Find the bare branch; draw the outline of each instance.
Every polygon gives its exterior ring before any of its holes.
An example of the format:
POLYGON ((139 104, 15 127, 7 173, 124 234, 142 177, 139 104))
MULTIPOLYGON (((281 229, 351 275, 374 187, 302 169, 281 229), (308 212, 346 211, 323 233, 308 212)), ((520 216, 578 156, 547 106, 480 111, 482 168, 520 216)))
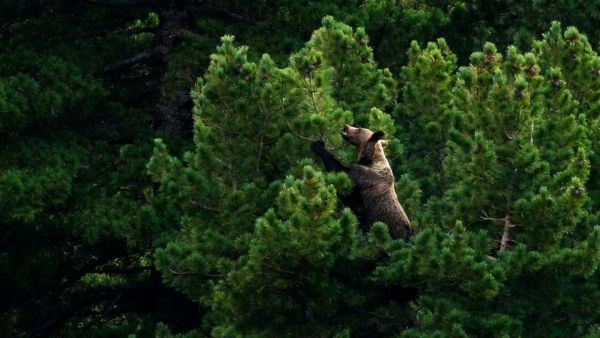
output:
POLYGON ((286 121, 291 133, 297 137, 304 140, 312 142, 314 142, 317 141, 299 134, 294 131, 289 120, 286 120, 286 121))
POLYGON ((278 272, 289 275, 295 275, 295 272, 293 271, 285 270, 281 268, 274 265, 269 264, 263 261, 263 265, 272 269, 278 272))
POLYGON ((18 22, 18 19, 15 18, 15 19, 10 20, 0 24, 0 36, 4 35, 7 32, 18 22))
POLYGON ((151 271, 153 268, 153 266, 139 266, 135 267, 106 267, 97 269, 91 272, 92 273, 105 274, 127 274, 138 273, 147 271, 151 271))
POLYGON ((155 27, 130 27, 128 28, 122 28, 111 30, 101 30, 91 31, 81 36, 83 38, 88 38, 101 37, 109 35, 134 35, 144 33, 156 33, 158 29, 155 27))
POLYGON ((194 204, 196 206, 206 210, 211 211, 218 213, 221 211, 218 208, 210 206, 203 204, 200 203, 195 201, 191 201, 193 205, 194 204))
POLYGON ((515 226, 511 224, 511 216, 509 211, 506 211, 504 219, 504 228, 502 238, 500 243, 500 247, 499 252, 501 252, 505 251, 508 245, 512 240, 510 238, 509 234, 510 228, 514 227, 515 226))
POLYGON ((186 272, 177 271, 171 268, 169 268, 169 272, 174 275, 179 276, 201 276, 213 278, 221 278, 225 275, 221 274, 213 274, 204 272, 204 273, 185 271, 186 272))
POLYGON ((138 63, 147 61, 151 59, 156 55, 156 51, 146 51, 135 55, 131 57, 120 61, 112 65, 108 66, 104 68, 104 72, 108 73, 113 72, 128 66, 138 63))
POLYGON ((480 216, 480 220, 493 221, 504 221, 504 218, 497 218, 491 217, 484 211, 482 211, 483 216, 480 216))

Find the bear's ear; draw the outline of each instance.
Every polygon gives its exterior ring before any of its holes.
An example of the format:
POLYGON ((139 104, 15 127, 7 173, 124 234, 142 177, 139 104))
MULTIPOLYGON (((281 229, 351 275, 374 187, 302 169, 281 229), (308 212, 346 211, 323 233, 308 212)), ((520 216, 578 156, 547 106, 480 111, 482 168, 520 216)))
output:
POLYGON ((369 139, 369 141, 373 141, 376 142, 382 139, 385 135, 386 134, 382 131, 376 131, 369 139))

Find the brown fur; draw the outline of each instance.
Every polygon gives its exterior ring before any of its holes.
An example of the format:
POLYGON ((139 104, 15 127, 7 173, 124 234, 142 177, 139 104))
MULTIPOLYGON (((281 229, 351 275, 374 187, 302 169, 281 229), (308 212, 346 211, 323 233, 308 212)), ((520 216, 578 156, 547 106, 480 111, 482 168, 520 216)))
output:
POLYGON ((380 138, 384 136, 383 132, 374 133, 370 130, 365 128, 357 128, 345 125, 342 134, 345 140, 359 148, 358 163, 349 168, 348 174, 360 193, 365 209, 364 221, 369 228, 376 220, 387 224, 390 230, 390 234, 395 238, 408 238, 412 232, 410 222, 397 197, 394 185, 394 176, 384 152, 384 146, 388 143, 380 138))

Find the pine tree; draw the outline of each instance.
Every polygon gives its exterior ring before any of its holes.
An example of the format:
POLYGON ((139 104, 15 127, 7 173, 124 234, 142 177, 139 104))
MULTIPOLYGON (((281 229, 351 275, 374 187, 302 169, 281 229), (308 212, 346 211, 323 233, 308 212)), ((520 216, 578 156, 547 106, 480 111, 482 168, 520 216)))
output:
MULTIPOLYGON (((582 334, 593 332, 598 313, 585 296, 598 293, 593 279, 597 270, 600 229, 594 226, 587 185, 590 169, 590 127, 569 82, 581 68, 545 63, 549 56, 537 49, 525 54, 510 46, 503 56, 490 42, 471 56, 471 65, 455 70, 454 57, 442 40, 422 50, 415 44, 409 54, 412 61, 404 70, 403 98, 394 118, 412 123, 397 129, 398 137, 410 146, 393 140, 389 158, 413 158, 413 163, 400 165, 397 172, 418 174, 426 189, 425 203, 419 203, 419 185, 409 176, 400 174, 398 191, 408 194, 419 218, 427 221, 408 243, 390 240, 384 224, 376 224, 368 234, 352 231, 333 236, 340 228, 354 229, 350 211, 338 211, 332 197, 344 184, 333 184, 306 162, 308 139, 323 138, 335 147, 341 143, 332 125, 353 119, 348 104, 340 94, 354 89, 334 89, 334 79, 341 73, 328 58, 341 56, 322 52, 313 41, 291 58, 290 68, 278 68, 264 55, 258 65, 248 61, 246 48, 235 48, 227 37, 196 90, 196 150, 185 155, 185 163, 167 154, 160 141, 148 169, 161 184, 156 207, 172 208, 179 228, 156 254, 156 263, 168 283, 204 305, 204 324, 215 336, 312 335, 318 333, 420 336, 498 336, 582 334), (243 129, 235 133, 225 132, 263 121, 266 111, 273 134, 259 134, 243 129), (259 152, 267 162, 292 145, 281 167, 256 167, 259 152), (236 182, 221 167, 229 162, 239 164, 236 182), (231 103, 238 114, 221 114, 231 103), (437 156, 420 156, 430 146, 437 156), (418 297, 408 305, 405 297, 416 292, 418 297), (576 308, 571 298, 584 305, 576 308), (284 182, 276 178, 291 174, 284 182), (237 144, 243 145, 244 153, 236 149, 237 144), (276 105, 285 98, 287 105, 276 105)), ((362 121, 394 131, 391 117, 374 107, 362 121)), ((344 26, 325 20, 325 27, 315 33, 314 39, 353 33, 344 26)), ((351 159, 352 151, 339 151, 343 159, 351 159)))
POLYGON ((594 331, 597 312, 584 295, 597 295, 597 285, 593 281, 597 272, 599 228, 592 226, 586 186, 590 168, 588 157, 590 147, 586 119, 567 84, 574 70, 567 67, 568 75, 554 65, 544 69, 538 61, 550 57, 543 54, 521 53, 511 46, 503 57, 492 44, 486 44, 483 51, 472 54, 470 66, 459 68, 450 108, 454 122, 450 134, 447 168, 449 187, 441 204, 447 208, 440 212, 438 203, 431 205, 429 219, 438 221, 423 228, 409 244, 390 251, 391 261, 378 267, 377 276, 387 283, 398 282, 402 285, 422 285, 420 296, 413 304, 420 327, 402 332, 406 336, 436 335, 443 336, 559 336, 569 334, 583 335, 594 331))
POLYGON ((541 70, 533 54, 519 55, 514 48, 509 48, 505 61, 496 51, 495 46, 486 44, 484 51, 473 54, 471 67, 460 69, 453 107, 465 122, 463 132, 459 127, 453 132, 452 149, 448 164, 453 183, 447 193, 448 202, 452 207, 451 217, 460 217, 469 224, 494 225, 501 228, 500 250, 504 250, 513 240, 526 243, 533 247, 543 247, 561 238, 561 232, 569 232, 580 222, 587 197, 584 187, 589 171, 587 159, 585 125, 577 114, 577 105, 557 69, 541 70), (545 224, 534 229, 529 224, 545 224))
MULTIPOLYGON (((574 27, 569 27, 563 32, 560 23, 554 22, 543 40, 534 43, 534 52, 542 56, 541 61, 542 66, 560 68, 564 83, 577 101, 580 114, 585 117, 585 121, 589 126, 588 131, 590 140, 595 140, 598 136, 598 116, 600 116, 600 106, 598 105, 600 92, 598 89, 600 84, 600 59, 593 49, 586 36, 582 34, 574 27)), ((593 204, 598 202, 598 175, 592 170, 589 180, 588 189, 593 204)), ((599 151, 597 142, 591 142, 590 162, 593 168, 598 167, 599 162, 598 155, 599 151)))
POLYGON ((402 100, 397 106, 395 113, 395 120, 405 153, 400 159, 400 165, 395 166, 396 172, 404 172, 408 173, 417 179, 424 192, 424 196, 440 195, 444 188, 444 180, 442 176, 445 170, 445 164, 447 149, 448 132, 453 123, 449 105, 452 97, 452 90, 455 80, 456 56, 450 51, 449 47, 444 39, 440 39, 435 43, 430 43, 423 50, 414 40, 408 52, 408 63, 402 70, 402 100))
MULTIPOLYGON (((160 186, 147 211, 163 222, 174 222, 167 242, 156 251, 155 263, 167 283, 203 305, 204 311, 219 308, 206 315, 205 321, 222 333, 237 330, 248 333, 283 332, 284 324, 297 325, 308 311, 328 311, 312 304, 308 310, 305 297, 286 293, 280 301, 274 301, 272 287, 283 283, 281 292, 291 292, 278 274, 266 279, 262 261, 255 262, 258 250, 265 251, 261 256, 286 255, 287 259, 274 265, 293 274, 306 274, 314 281, 331 278, 331 284, 314 299, 316 305, 329 289, 347 289, 328 274, 340 269, 330 261, 326 267, 315 267, 311 270, 299 263, 307 249, 312 227, 337 228, 331 222, 341 222, 344 228, 354 228, 354 217, 349 210, 337 219, 337 191, 330 186, 324 190, 322 174, 306 167, 302 184, 289 179, 282 183, 282 179, 311 156, 309 141, 323 139, 330 145, 339 147, 342 143, 340 127, 361 117, 372 129, 394 131, 391 117, 373 104, 387 105, 390 101, 382 93, 393 93, 395 83, 384 76, 386 71, 377 69, 369 49, 360 39, 362 34, 325 17, 323 28, 317 30, 305 47, 291 57, 289 68, 279 68, 268 55, 263 55, 257 63, 249 60, 247 47, 235 47, 233 37, 224 37, 205 74, 193 91, 195 119, 194 150, 186 153, 182 161, 169 154, 163 141, 157 140, 154 154, 147 169, 160 186), (331 36, 345 39, 362 48, 356 55, 334 50, 338 46, 329 41, 331 36), (259 330, 270 314, 284 311, 277 325, 259 330), (361 100, 351 96, 343 103, 342 96, 374 84, 375 91, 362 93, 361 100), (351 99, 366 107, 355 118, 348 109, 351 99), (258 307, 256 317, 244 317, 250 303, 258 307), (252 301, 245 298, 253 294, 255 285, 263 285, 264 292, 255 295, 252 301), (321 220, 311 217, 317 212, 329 215, 321 220), (362 70, 365 76, 355 78, 354 70, 362 70), (301 210, 307 202, 314 210, 301 210), (267 211, 275 204, 276 210, 267 211), (339 70, 334 65, 346 67, 339 70), (319 269, 326 269, 314 276, 319 269)), ((355 230, 345 230, 344 244, 316 245, 311 255, 346 259, 356 238, 355 230)), ((329 310, 337 314, 347 301, 341 294, 332 297, 333 305, 329 310)), ((352 162, 356 150, 347 147, 338 154, 352 162)), ((305 333, 325 328, 323 321, 301 328, 305 333)), ((333 175, 327 181, 348 182, 347 176, 333 175)), ((339 330, 349 325, 351 318, 340 318, 339 330)), ((347 183, 339 185, 340 193, 348 193, 347 183)), ((335 238, 322 240, 337 243, 341 234, 336 233, 335 238)), ((356 283, 367 284, 361 275, 356 283)), ((361 260, 352 266, 364 266, 361 260)), ((304 290, 297 289, 298 295, 304 295, 304 290)))
MULTIPOLYGON (((353 250, 356 239, 356 218, 348 208, 338 213, 336 190, 331 181, 340 181, 340 177, 327 177, 310 166, 304 166, 303 177, 299 179, 288 177, 280 188, 274 207, 256 220, 255 230, 250 239, 248 251, 238 260, 237 265, 216 287, 213 306, 222 314, 220 326, 214 329, 218 331, 235 328, 242 332, 273 336, 285 336, 290 334, 311 336, 319 334, 332 335, 336 333, 339 313, 345 304, 352 302, 348 287, 335 278, 335 269, 341 259, 345 259, 353 250)), ((345 185, 349 184, 348 178, 342 176, 345 185)))

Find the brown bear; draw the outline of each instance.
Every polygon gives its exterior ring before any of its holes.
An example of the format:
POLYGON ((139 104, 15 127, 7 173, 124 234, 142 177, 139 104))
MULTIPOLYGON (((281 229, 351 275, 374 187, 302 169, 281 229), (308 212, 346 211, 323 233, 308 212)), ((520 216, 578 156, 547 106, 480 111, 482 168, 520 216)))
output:
POLYGON ((388 143, 382 139, 385 135, 383 131, 373 132, 366 128, 358 128, 346 125, 343 128, 342 136, 346 141, 358 147, 359 151, 358 160, 354 166, 347 167, 340 163, 330 151, 326 149, 325 144, 321 141, 314 142, 311 146, 313 150, 322 160, 327 171, 343 171, 347 173, 354 184, 355 192, 360 196, 364 209, 361 219, 361 227, 368 229, 374 222, 379 221, 388 225, 392 237, 406 239, 412 234, 410 222, 397 197, 394 186, 394 176, 388 161, 384 153, 384 145, 388 143))

